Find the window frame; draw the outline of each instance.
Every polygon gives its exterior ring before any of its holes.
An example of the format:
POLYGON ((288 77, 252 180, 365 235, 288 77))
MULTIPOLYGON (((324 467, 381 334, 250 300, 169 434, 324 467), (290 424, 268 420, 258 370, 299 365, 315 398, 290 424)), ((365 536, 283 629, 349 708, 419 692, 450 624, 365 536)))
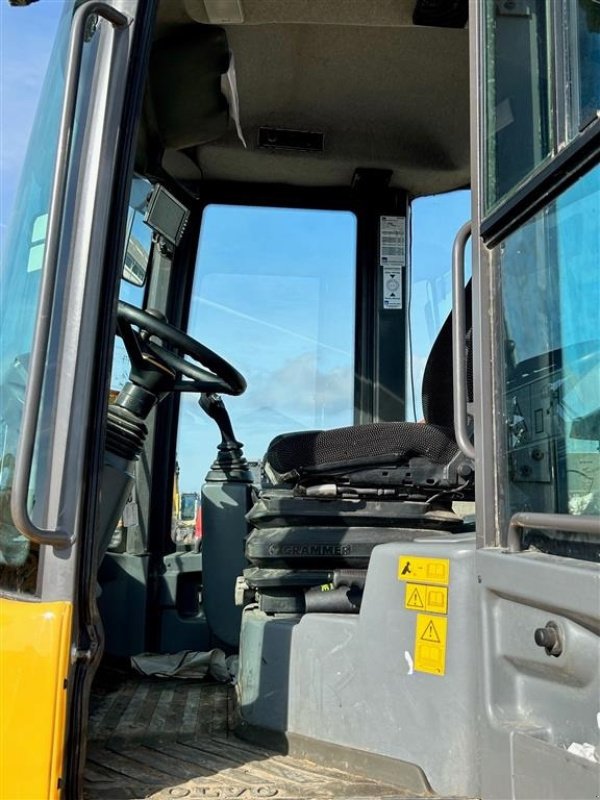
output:
MULTIPOLYGON (((572 184, 592 165, 600 150, 600 117, 579 127, 578 81, 571 78, 576 67, 576 36, 570 28, 578 21, 578 9, 574 6, 575 0, 556 0, 553 9, 548 46, 554 55, 553 83, 548 94, 552 96, 551 127, 554 131, 554 149, 539 165, 490 209, 486 211, 485 202, 489 175, 487 166, 488 152, 487 136, 488 122, 487 99, 483 88, 476 102, 481 104, 478 116, 480 122, 477 141, 480 161, 478 208, 480 220, 479 232, 487 247, 493 247, 539 210, 548 204, 572 184)), ((479 75, 487 75, 485 36, 483 30, 477 35, 478 71, 479 75)), ((487 19, 486 12, 481 10, 481 29, 485 28, 487 19)))

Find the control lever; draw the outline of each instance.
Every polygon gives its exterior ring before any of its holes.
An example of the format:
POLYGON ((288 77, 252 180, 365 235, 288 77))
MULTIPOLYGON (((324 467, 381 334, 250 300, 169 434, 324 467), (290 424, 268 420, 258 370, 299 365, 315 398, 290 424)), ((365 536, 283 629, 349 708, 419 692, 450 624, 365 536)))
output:
POLYGON ((236 439, 228 412, 220 395, 213 393, 202 393, 198 402, 203 411, 216 422, 220 432, 222 441, 217 448, 218 452, 217 458, 212 467, 213 470, 240 470, 245 474, 248 470, 248 465, 243 453, 243 444, 236 439))
POLYGON ((222 437, 222 441, 218 448, 221 451, 226 451, 241 450, 243 445, 236 440, 233 430, 231 421, 227 410, 220 395, 216 394, 205 394, 200 395, 199 404, 203 411, 216 422, 222 437))

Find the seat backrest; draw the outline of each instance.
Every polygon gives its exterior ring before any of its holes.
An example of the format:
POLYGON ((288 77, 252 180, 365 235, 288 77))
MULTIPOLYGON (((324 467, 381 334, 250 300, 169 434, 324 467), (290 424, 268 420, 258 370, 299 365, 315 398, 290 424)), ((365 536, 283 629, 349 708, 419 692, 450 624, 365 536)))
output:
MULTIPOLYGON (((422 404, 425 422, 452 429, 454 424, 452 354, 452 311, 448 316, 438 334, 430 352, 424 372, 422 390, 422 404)), ((472 330, 472 304, 471 279, 465 287, 465 326, 467 335, 465 345, 467 364, 467 399, 472 400, 472 350, 471 346, 472 330)))

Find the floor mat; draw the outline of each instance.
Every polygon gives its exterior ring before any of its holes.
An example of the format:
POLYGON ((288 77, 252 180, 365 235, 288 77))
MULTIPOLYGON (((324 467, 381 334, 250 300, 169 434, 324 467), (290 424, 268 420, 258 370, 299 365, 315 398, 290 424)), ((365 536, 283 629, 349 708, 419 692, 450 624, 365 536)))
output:
POLYGON ((125 800, 189 798, 217 798, 221 800, 269 798, 280 800, 302 800, 378 798, 404 798, 413 796, 380 783, 254 745, 238 739, 228 730, 233 698, 231 687, 200 682, 125 677, 117 683, 98 680, 91 701, 87 761, 84 779, 84 800, 125 800))

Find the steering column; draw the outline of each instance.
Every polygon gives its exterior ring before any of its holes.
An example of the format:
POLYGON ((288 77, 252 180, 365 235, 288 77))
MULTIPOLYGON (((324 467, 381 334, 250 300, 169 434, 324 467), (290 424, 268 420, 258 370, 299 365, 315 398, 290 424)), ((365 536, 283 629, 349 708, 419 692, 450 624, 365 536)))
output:
POLYGON ((159 312, 152 310, 142 310, 123 302, 118 303, 118 333, 122 338, 131 363, 129 379, 108 411, 105 457, 101 490, 98 554, 100 560, 105 553, 131 490, 134 479, 134 465, 142 451, 147 434, 146 419, 155 405, 172 392, 220 393, 239 396, 246 389, 246 380, 230 363, 202 344, 167 322, 159 312))

